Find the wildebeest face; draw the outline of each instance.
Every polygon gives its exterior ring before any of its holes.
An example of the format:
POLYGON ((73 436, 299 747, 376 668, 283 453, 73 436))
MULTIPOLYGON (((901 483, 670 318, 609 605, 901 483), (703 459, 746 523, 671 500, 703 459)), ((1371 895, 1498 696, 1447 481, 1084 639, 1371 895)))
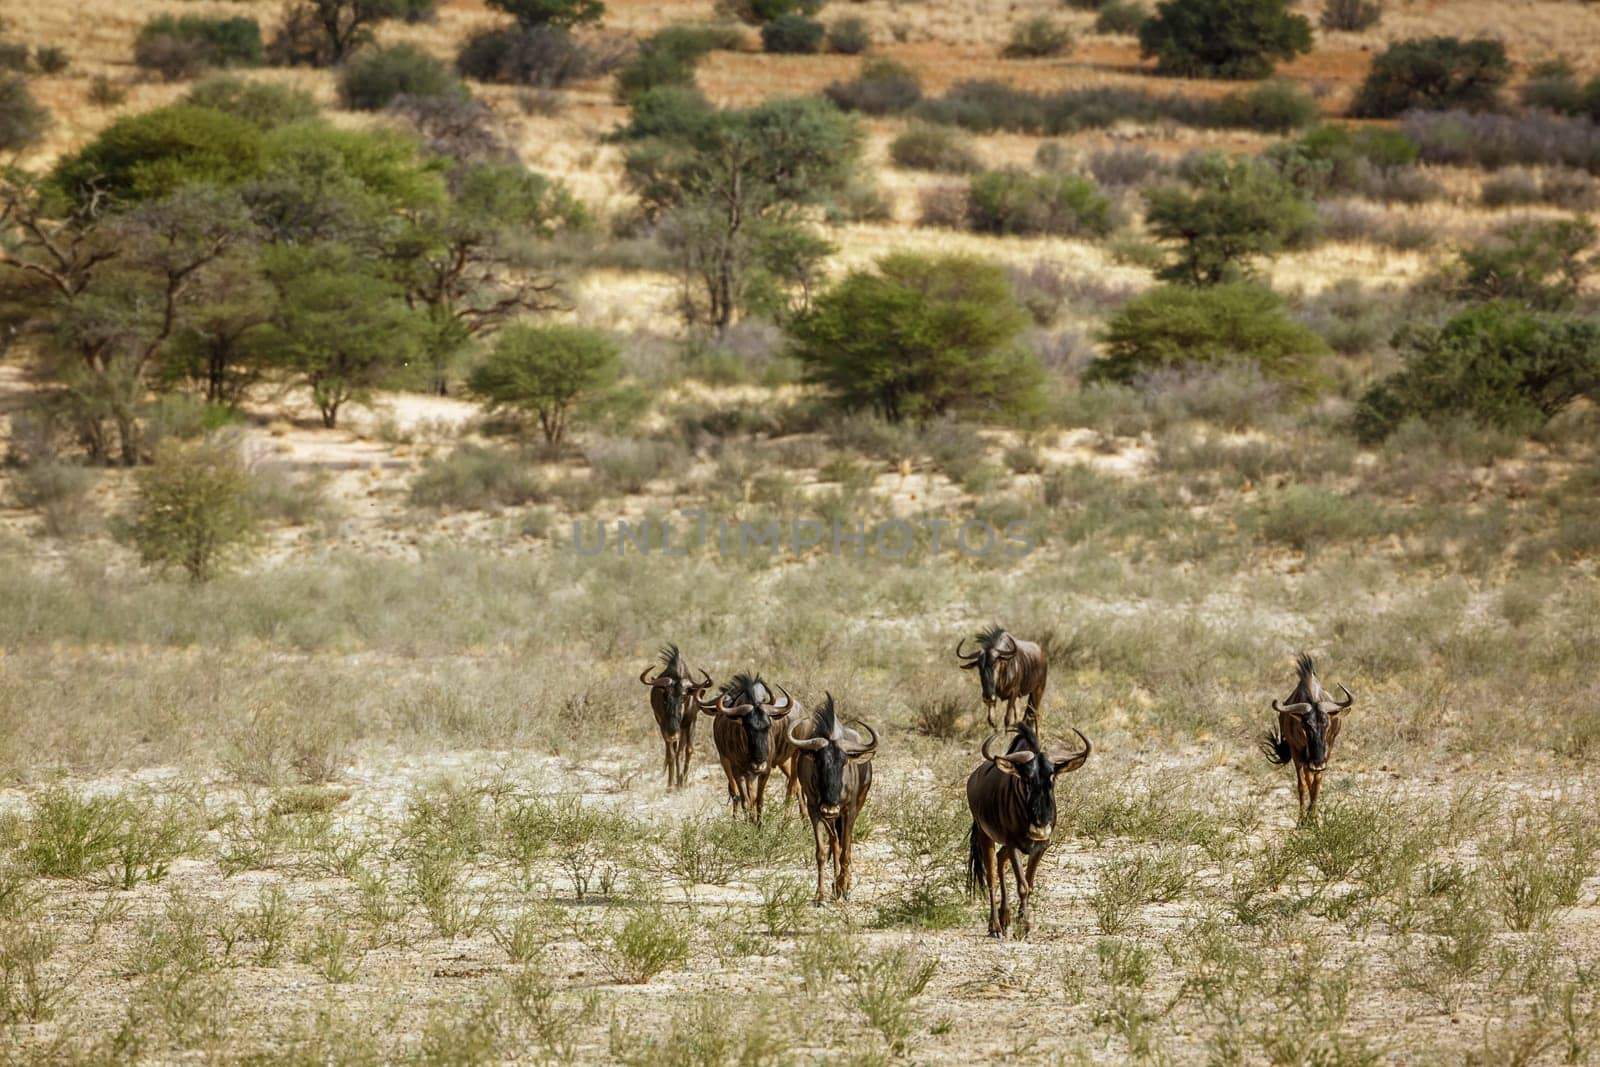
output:
POLYGON ((1274 709, 1291 717, 1290 742, 1304 742, 1296 746, 1304 755, 1306 766, 1317 773, 1326 768, 1333 742, 1338 732, 1338 717, 1354 703, 1346 688, 1344 702, 1322 699, 1292 703, 1285 706, 1274 701, 1274 709), (1297 730, 1301 735, 1297 738, 1293 736, 1297 730))
POLYGON ((647 668, 640 676, 641 682, 663 692, 669 711, 668 720, 671 731, 675 733, 683 720, 694 707, 693 703, 712 683, 711 677, 702 670, 700 682, 694 681, 686 669, 680 666, 663 670, 652 679, 649 675, 652 668, 647 668))
POLYGON ((812 724, 818 735, 807 738, 797 737, 798 722, 791 725, 787 736, 789 743, 804 754, 803 766, 809 768, 808 792, 822 817, 835 818, 841 813, 845 767, 852 763, 867 763, 874 757, 878 741, 875 731, 864 723, 857 722, 871 737, 870 743, 860 743, 854 736, 845 734, 844 726, 836 714, 832 694, 825 694, 825 700, 812 724))
POLYGON ((1021 788, 1023 807, 1028 819, 1027 835, 1031 841, 1043 842, 1051 839, 1056 819, 1055 781, 1058 775, 1080 768, 1092 752, 1092 745, 1082 733, 1075 730, 1085 746, 1080 753, 1051 755, 1041 749, 1036 751, 1026 746, 1014 745, 1013 750, 1002 756, 991 755, 988 751, 989 740, 984 743, 984 753, 1003 772, 1017 779, 1021 788))
POLYGON ((744 732, 747 759, 752 773, 760 774, 767 773, 770 756, 770 736, 773 723, 787 716, 793 710, 793 702, 785 691, 781 703, 772 697, 771 690, 757 680, 745 690, 744 702, 735 704, 733 693, 726 691, 709 708, 722 716, 738 721, 744 732))
POLYGON ((999 664, 1014 657, 1017 651, 1015 641, 1007 634, 1002 634, 991 643, 983 643, 977 652, 970 654, 961 653, 962 644, 958 644, 957 656, 965 661, 961 664, 962 669, 978 671, 984 703, 992 705, 996 699, 996 675, 999 664))
POLYGON ((770 751, 771 718, 759 707, 751 710, 743 716, 743 726, 751 768, 756 773, 763 773, 767 768, 770 751))

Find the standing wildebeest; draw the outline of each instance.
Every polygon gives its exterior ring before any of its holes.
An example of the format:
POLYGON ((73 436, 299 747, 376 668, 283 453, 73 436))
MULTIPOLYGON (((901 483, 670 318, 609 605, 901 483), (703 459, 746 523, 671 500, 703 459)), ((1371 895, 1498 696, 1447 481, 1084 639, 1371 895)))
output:
POLYGON ((851 855, 853 827, 869 793, 873 777, 871 764, 879 739, 870 726, 856 719, 858 725, 872 736, 871 743, 863 743, 859 733, 839 722, 831 694, 825 694, 824 703, 811 718, 804 737, 799 736, 801 724, 797 715, 784 735, 795 753, 792 778, 798 780, 814 836, 817 877, 815 904, 821 906, 824 901, 824 870, 830 859, 834 869, 833 899, 847 897, 851 882, 851 855))
POLYGON ((1093 750, 1088 738, 1075 729, 1084 746, 1082 752, 1051 755, 1044 752, 1030 723, 1024 718, 1006 755, 991 755, 989 748, 996 735, 991 735, 981 747, 985 761, 970 774, 967 783, 967 796, 973 819, 969 840, 968 892, 982 886, 988 890, 990 906, 989 936, 999 937, 1010 927, 1011 915, 1003 865, 1008 862, 1016 882, 1019 905, 1018 937, 1026 938, 1031 925, 1027 903, 1032 893, 1036 869, 1051 843, 1056 817, 1055 776, 1081 768, 1093 750), (1000 893, 996 904, 996 882, 1000 893), (1020 862, 1026 856, 1026 869, 1020 862))
POLYGON ((978 671, 989 727, 995 730, 994 707, 997 698, 1007 701, 1004 726, 1008 730, 1013 724, 1015 702, 1025 698, 1025 716, 1033 715, 1033 727, 1038 730, 1038 716, 1047 679, 1047 662, 1040 645, 1027 641, 1019 641, 1000 626, 996 625, 976 635, 979 649, 971 654, 963 653, 964 639, 958 643, 956 652, 962 669, 978 671))
POLYGON ((1272 764, 1283 765, 1292 761, 1295 767, 1301 820, 1314 816, 1323 772, 1341 727, 1341 716, 1353 703, 1353 695, 1341 684, 1345 699, 1341 702, 1334 700, 1322 688, 1310 656, 1303 652, 1297 658, 1298 682, 1286 705, 1274 700, 1271 705, 1278 714, 1278 730, 1265 735, 1260 747, 1272 764))
POLYGON ((712 684, 711 677, 702 670, 702 681, 695 682, 676 644, 668 644, 660 650, 661 668, 654 678, 649 677, 654 666, 648 667, 640 674, 640 681, 650 687, 650 704, 664 744, 668 789, 682 786, 686 780, 694 739, 694 731, 699 712, 699 698, 712 684))
POLYGON ((772 767, 770 761, 772 724, 794 711, 794 703, 785 690, 780 704, 761 677, 740 673, 724 686, 716 700, 699 704, 702 710, 715 713, 713 739, 728 783, 729 800, 760 823, 765 789, 772 767))

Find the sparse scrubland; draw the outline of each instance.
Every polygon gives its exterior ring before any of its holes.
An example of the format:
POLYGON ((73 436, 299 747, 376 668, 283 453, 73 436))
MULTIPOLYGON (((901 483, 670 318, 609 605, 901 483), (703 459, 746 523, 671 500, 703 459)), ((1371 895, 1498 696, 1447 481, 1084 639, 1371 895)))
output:
POLYGON ((1599 697, 1600 321, 1592 212, 1600 195, 1600 8, 1588 3, 1181 1, 976 6, 757 0, 660 6, 621 0, 315 0, 7 5, 0 21, 0 1063, 1080 1063, 1588 1063, 1600 1058, 1599 697), (761 826, 734 816, 704 718, 686 788, 668 791, 641 671, 669 641, 716 679, 755 669, 813 708, 825 694, 880 735, 848 900, 812 907, 812 840, 773 777, 761 826), (1045 740, 1095 750, 1060 786, 1056 838, 1040 869, 1029 941, 992 941, 964 883, 971 821, 962 786, 988 730, 956 641, 998 621, 1049 656, 1045 740), (1314 819, 1298 822, 1292 776, 1257 750, 1302 649, 1353 692, 1314 819))

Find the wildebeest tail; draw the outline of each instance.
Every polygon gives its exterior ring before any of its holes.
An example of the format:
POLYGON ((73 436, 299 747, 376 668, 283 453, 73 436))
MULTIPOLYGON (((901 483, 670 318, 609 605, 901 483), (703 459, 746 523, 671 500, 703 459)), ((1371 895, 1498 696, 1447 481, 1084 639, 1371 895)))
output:
POLYGON ((967 875, 967 890, 970 895, 976 895, 980 890, 987 892, 989 888, 985 849, 980 840, 981 832, 974 821, 969 832, 969 851, 967 875))
POLYGON ((1260 744, 1260 749, 1269 761, 1275 765, 1285 765, 1291 760, 1291 751, 1287 738, 1280 734, 1273 731, 1269 731, 1264 734, 1260 744))

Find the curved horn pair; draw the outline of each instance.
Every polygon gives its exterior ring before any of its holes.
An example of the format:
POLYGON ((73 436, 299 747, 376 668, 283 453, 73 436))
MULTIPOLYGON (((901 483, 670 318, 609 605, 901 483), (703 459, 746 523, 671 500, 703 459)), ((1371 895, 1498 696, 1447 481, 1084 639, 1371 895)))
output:
POLYGON ((1314 705, 1309 702, 1297 702, 1285 705, 1275 699, 1271 702, 1273 710, 1281 714, 1287 714, 1302 717, 1314 709, 1314 705))
POLYGON ((861 744, 845 741, 840 746, 847 756, 856 760, 868 759, 874 755, 878 746, 879 740, 875 730, 863 720, 853 719, 854 724, 867 732, 871 737, 870 743, 861 744))
POLYGON ((981 747, 982 756, 992 762, 1001 763, 1022 764, 1030 762, 1034 757, 1035 753, 1029 750, 1025 750, 1001 755, 995 755, 990 752, 990 745, 1000 735, 994 732, 983 743, 981 747))
POLYGON ((655 669, 653 665, 646 667, 639 677, 641 683, 655 687, 665 687, 672 684, 672 679, 663 672, 653 679, 646 677, 655 669))
POLYGON ((1080 731, 1075 726, 1073 730, 1083 743, 1083 748, 1080 752, 1051 757, 1052 761, 1058 768, 1075 769, 1083 764, 1092 753, 1092 742, 1080 731))
POLYGON ((957 658, 963 660, 975 660, 981 656, 981 648, 978 652, 970 653, 966 653, 963 651, 965 640, 964 636, 958 643, 956 651, 957 658))
POLYGON ((828 737, 798 738, 794 732, 800 726, 798 722, 791 724, 787 734, 788 742, 798 748, 810 751, 818 751, 833 743, 837 742, 846 755, 856 759, 874 754, 880 740, 874 729, 862 720, 856 719, 851 721, 866 731, 871 737, 870 743, 858 744, 843 740, 843 726, 836 717, 832 734, 828 737))

